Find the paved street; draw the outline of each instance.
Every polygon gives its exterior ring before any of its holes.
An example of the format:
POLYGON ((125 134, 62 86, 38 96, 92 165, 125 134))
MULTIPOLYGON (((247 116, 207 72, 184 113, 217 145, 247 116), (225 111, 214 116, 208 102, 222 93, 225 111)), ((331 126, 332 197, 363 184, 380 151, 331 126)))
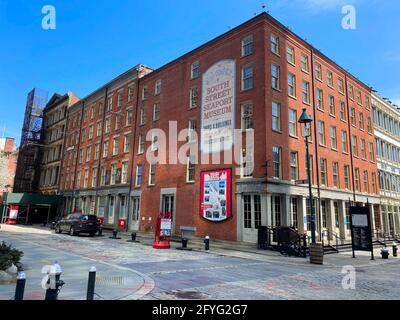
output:
MULTIPOLYGON (((129 243, 124 240, 111 240, 107 236, 94 238, 42 233, 33 233, 28 229, 21 229, 17 232, 0 230, 0 241, 6 241, 24 252, 23 263, 26 269, 27 277, 26 299, 43 299, 44 291, 40 286, 42 266, 58 261, 64 270, 62 278, 66 283, 60 294, 60 299, 85 299, 88 271, 91 266, 97 266, 96 299, 284 299, 397 299, 400 294, 400 259, 392 257, 384 262, 376 251, 376 261, 371 261, 366 253, 357 254, 357 259, 352 259, 350 253, 325 256, 325 266, 310 265, 307 259, 282 257, 278 254, 261 252, 259 254, 215 249, 210 252, 169 250, 156 250, 151 247, 137 243, 129 243), (356 268, 356 290, 345 290, 342 286, 342 267, 350 264, 356 268)), ((10 299, 14 292, 14 285, 0 285, 0 299, 10 299)))

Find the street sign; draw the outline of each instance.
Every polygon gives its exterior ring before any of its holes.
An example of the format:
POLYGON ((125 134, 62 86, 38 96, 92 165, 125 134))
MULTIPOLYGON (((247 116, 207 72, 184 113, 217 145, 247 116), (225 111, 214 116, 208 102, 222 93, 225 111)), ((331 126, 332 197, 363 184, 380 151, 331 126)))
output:
POLYGON ((371 257, 373 260, 373 248, 371 227, 370 216, 368 207, 350 207, 349 211, 350 217, 351 228, 352 242, 353 256, 355 258, 354 251, 371 251, 371 257))

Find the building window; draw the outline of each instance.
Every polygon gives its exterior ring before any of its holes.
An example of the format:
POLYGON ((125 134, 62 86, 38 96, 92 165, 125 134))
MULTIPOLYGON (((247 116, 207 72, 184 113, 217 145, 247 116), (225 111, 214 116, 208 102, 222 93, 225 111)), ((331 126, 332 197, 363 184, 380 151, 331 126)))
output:
POLYGON ((191 64, 191 79, 195 79, 199 77, 199 62, 197 61, 191 64))
POLYGON ((273 224, 276 226, 281 226, 281 197, 279 196, 275 196, 271 198, 272 202, 272 205, 275 223, 273 224))
POLYGON ((155 174, 156 164, 152 163, 151 163, 149 167, 149 185, 151 186, 155 184, 155 174))
POLYGON ((293 47, 289 46, 287 48, 287 62, 292 63, 290 64, 295 64, 295 51, 293 47))
POLYGON ((328 70, 327 73, 327 80, 328 86, 333 87, 334 83, 333 85, 333 74, 332 72, 328 70))
POLYGON ((290 168, 291 180, 295 181, 298 180, 298 153, 296 152, 290 152, 290 168))
POLYGON ((241 161, 241 177, 244 178, 252 177, 253 174, 254 164, 253 154, 249 152, 248 153, 248 148, 247 146, 243 146, 242 148, 241 161))
POLYGON ((253 37, 254 36, 250 35, 246 37, 242 40, 242 51, 241 55, 244 56, 245 56, 249 55, 253 53, 253 37))
POLYGON ((272 88, 279 90, 280 88, 280 68, 278 65, 274 64, 271 65, 272 84, 272 88))
POLYGON ((135 185, 136 187, 140 187, 142 183, 142 177, 143 167, 140 165, 138 165, 136 169, 136 176, 135 185))
POLYGON ((353 155, 356 157, 358 157, 358 145, 357 138, 354 134, 352 137, 352 138, 353 155))
POLYGON ((360 139, 361 143, 361 153, 362 159, 366 160, 366 143, 364 139, 360 139))
POLYGON ((244 218, 243 220, 245 229, 251 229, 251 195, 243 195, 244 214, 244 218))
POLYGON ((131 86, 129 87, 128 88, 128 102, 132 102, 133 98, 133 87, 131 86))
POLYGON ((364 187, 364 192, 369 193, 369 182, 368 171, 365 170, 363 173, 364 187))
POLYGON ((94 128, 92 124, 89 128, 89 131, 88 138, 91 139, 93 138, 93 134, 94 128))
POLYGON ((350 120, 352 125, 355 126, 356 126, 356 122, 355 109, 352 107, 350 110, 350 120))
POLYGON ((84 149, 80 149, 79 158, 79 162, 77 163, 81 164, 83 161, 84 153, 84 149))
POLYGON ((340 187, 339 178, 339 167, 338 162, 333 162, 333 168, 332 166, 333 172, 333 181, 334 187, 338 188, 340 187))
POLYGON ((359 168, 355 168, 355 187, 356 191, 361 192, 360 179, 360 172, 359 168))
POLYGON ((156 121, 160 119, 160 103, 155 103, 153 107, 153 121, 156 121))
POLYGON ((97 123, 96 131, 96 135, 97 137, 101 136, 102 130, 102 123, 103 122, 99 121, 97 123))
POLYGON ((146 86, 145 85, 142 89, 142 100, 146 100, 148 96, 148 87, 146 86))
POLYGON ((84 188, 87 188, 88 186, 89 170, 87 169, 85 169, 84 174, 84 188))
POLYGON ((297 137, 297 111, 292 109, 289 109, 289 134, 292 136, 297 137))
POLYGON ((93 168, 92 171, 92 178, 91 185, 92 187, 96 187, 97 185, 97 168, 93 168))
POLYGON ((253 88, 253 70, 252 66, 247 66, 242 68, 242 90, 248 90, 253 88))
POLYGON ((352 85, 348 85, 348 94, 350 99, 353 100, 354 100, 354 89, 352 85))
POLYGON ((189 107, 190 109, 195 108, 198 106, 198 88, 196 87, 194 87, 190 89, 190 105, 189 107))
POLYGON ((151 151, 153 151, 153 152, 158 150, 158 146, 157 141, 158 143, 158 138, 157 134, 153 132, 152 135, 151 140, 152 138, 151 142, 152 140, 151 147, 151 151))
POLYGON ((144 125, 146 122, 146 117, 145 110, 143 107, 140 111, 140 125, 144 125))
POLYGON ((335 105, 335 100, 333 96, 329 96, 329 114, 333 116, 337 115, 336 114, 335 105))
POLYGON ((130 126, 132 123, 132 109, 128 109, 126 112, 126 117, 125 124, 126 126, 130 126))
POLYGON ((161 88, 162 82, 160 79, 156 81, 155 85, 155 89, 154 93, 155 95, 159 95, 161 92, 161 88))
POLYGON ((366 122, 367 128, 367 132, 370 134, 372 134, 372 129, 371 118, 369 117, 367 117, 366 122))
POLYGON ((119 147, 119 136, 115 137, 113 139, 113 153, 114 157, 116 155, 118 155, 119 147))
POLYGON ((318 139, 319 144, 324 146, 326 145, 325 136, 325 126, 323 121, 318 121, 318 133, 319 141, 318 139))
POLYGON ((145 142, 144 135, 142 133, 140 134, 139 135, 138 152, 138 154, 140 154, 144 153, 145 146, 145 142))
POLYGON ((112 185, 116 184, 117 178, 117 164, 112 164, 111 167, 111 180, 110 184, 112 185))
POLYGON ((331 125, 330 130, 331 147, 331 148, 336 150, 337 148, 337 136, 336 127, 332 126, 331 125))
POLYGON ((98 143, 95 145, 94 160, 98 160, 99 159, 100 151, 100 143, 98 143))
POLYGON ((280 104, 276 102, 272 102, 272 130, 276 131, 280 131, 281 129, 281 106, 280 104))
POLYGON ((195 180, 195 157, 193 156, 191 156, 187 158, 187 170, 186 181, 189 182, 194 182, 195 180))
POLYGON ((109 142, 108 140, 104 142, 103 151, 103 158, 106 158, 108 156, 109 142))
POLYGON ((292 223, 292 227, 295 227, 293 228, 298 229, 299 225, 298 224, 298 215, 297 202, 297 198, 291 198, 291 209, 292 223))
POLYGON ((315 76, 317 80, 321 80, 322 82, 322 68, 320 64, 318 63, 316 63, 315 66, 315 76))
POLYGON ((117 100, 117 107, 118 109, 122 108, 122 104, 123 98, 122 93, 118 93, 117 100))
POLYGON ((275 178, 281 179, 281 147, 275 146, 273 148, 273 167, 274 171, 273 173, 275 178))
POLYGON ((105 120, 105 133, 109 133, 111 128, 111 118, 109 117, 108 116, 105 120))
POLYGON ((100 179, 100 183, 101 185, 105 185, 106 173, 106 171, 104 167, 101 167, 100 174, 101 172, 100 179))
POLYGON ((308 73, 309 71, 309 60, 307 55, 303 54, 301 56, 301 67, 302 71, 303 71, 308 73))
POLYGON ((308 81, 303 80, 302 85, 302 97, 303 103, 309 104, 310 102, 310 85, 308 81))
POLYGON ((356 93, 356 99, 358 104, 361 105, 362 105, 362 98, 361 93, 358 89, 356 93))
POLYGON ((193 119, 189 120, 189 131, 188 135, 189 139, 188 142, 196 142, 197 140, 197 121, 196 119, 193 119))
POLYGON ((119 130, 121 125, 121 116, 120 114, 116 114, 115 117, 115 130, 119 130))
POLYGON ((342 94, 344 94, 344 80, 340 78, 338 80, 338 91, 342 94))
POLYGON ((253 127, 253 108, 252 103, 245 103, 241 105, 241 126, 242 130, 252 129, 253 127))
POLYGON ((279 40, 278 36, 274 35, 276 34, 271 34, 271 51, 276 54, 278 55, 280 54, 279 45, 279 40))
POLYGON ((323 91, 322 89, 317 89, 317 108, 321 110, 324 110, 324 106, 323 91))
POLYGON ((89 146, 86 151, 86 162, 89 162, 91 157, 91 151, 92 147, 90 146, 89 146))
POLYGON ((349 165, 344 165, 344 174, 345 188, 349 190, 351 189, 350 186, 350 169, 349 165))
POLYGON ((372 162, 376 161, 375 160, 373 147, 373 143, 369 143, 369 160, 372 162))
POLYGON ((125 134, 124 137, 124 153, 125 153, 129 152, 130 146, 130 134, 125 134))
POLYGON ((361 111, 359 114, 359 126, 360 130, 364 130, 364 125, 363 114, 361 111))
POLYGON ((344 102, 340 102, 340 118, 342 121, 346 121, 346 111, 345 104, 344 102))
POLYGON ((289 96, 294 97, 296 97, 296 78, 294 74, 289 73, 288 76, 288 92, 289 96))
POLYGON ((327 163, 326 159, 321 158, 320 160, 320 164, 321 180, 321 185, 326 186, 327 186, 327 163))
POLYGON ((372 181, 373 193, 377 194, 378 193, 377 189, 376 180, 376 173, 372 173, 372 181))
POLYGON ((342 131, 342 150, 344 153, 348 153, 348 146, 347 137, 347 133, 346 131, 342 131))
POLYGON ((128 181, 128 161, 124 161, 123 163, 122 161, 121 179, 121 183, 123 184, 126 184, 128 181))
POLYGON ((107 105, 107 112, 110 112, 113 108, 113 103, 112 96, 110 96, 109 98, 108 96, 107 105))

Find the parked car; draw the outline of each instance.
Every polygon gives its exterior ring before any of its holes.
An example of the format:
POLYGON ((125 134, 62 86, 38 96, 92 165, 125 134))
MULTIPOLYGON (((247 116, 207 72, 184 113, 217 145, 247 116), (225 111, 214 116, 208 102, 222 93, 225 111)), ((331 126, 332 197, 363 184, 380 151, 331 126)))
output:
POLYGON ((67 215, 67 217, 60 220, 56 223, 55 228, 56 233, 68 232, 71 236, 78 235, 81 233, 86 233, 93 237, 97 233, 100 228, 100 223, 96 215, 87 214, 81 213, 75 213, 67 215))

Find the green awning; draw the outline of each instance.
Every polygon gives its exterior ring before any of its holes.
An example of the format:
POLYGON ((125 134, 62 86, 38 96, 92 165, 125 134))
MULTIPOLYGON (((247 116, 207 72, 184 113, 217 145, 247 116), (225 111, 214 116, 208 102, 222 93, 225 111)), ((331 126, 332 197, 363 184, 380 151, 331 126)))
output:
POLYGON ((24 193, 8 193, 6 197, 6 204, 16 204, 25 205, 29 204, 34 205, 56 205, 61 204, 63 196, 53 195, 32 194, 24 193))

